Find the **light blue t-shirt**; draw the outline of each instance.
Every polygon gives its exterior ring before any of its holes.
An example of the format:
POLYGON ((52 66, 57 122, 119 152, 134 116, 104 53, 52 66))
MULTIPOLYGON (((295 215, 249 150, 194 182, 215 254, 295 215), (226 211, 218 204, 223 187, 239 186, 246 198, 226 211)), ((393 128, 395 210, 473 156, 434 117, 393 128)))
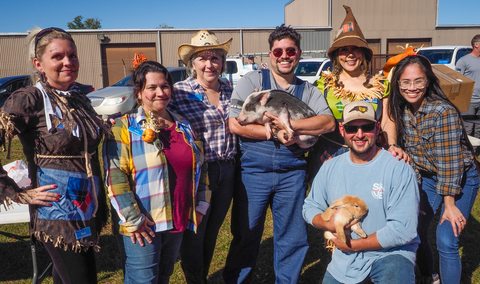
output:
MULTIPOLYGON (((303 208, 304 219, 310 224, 315 216, 324 212, 333 201, 346 195, 351 195, 359 197, 365 201, 369 210, 361 225, 367 236, 377 232, 377 239, 384 249, 375 251, 365 251, 354 253, 344 253, 336 249, 328 266, 327 271, 341 283, 359 283, 369 275, 373 262, 391 254, 400 254, 415 264, 415 252, 420 242, 417 233, 417 228, 419 208, 419 194, 417 180, 414 172, 410 165, 398 160, 385 150, 381 150, 379 154, 371 161, 365 164, 356 164, 351 161, 350 151, 326 162, 320 169, 313 182, 311 191, 305 201, 303 208)), ((356 233, 352 232, 352 239, 361 238, 356 233)))

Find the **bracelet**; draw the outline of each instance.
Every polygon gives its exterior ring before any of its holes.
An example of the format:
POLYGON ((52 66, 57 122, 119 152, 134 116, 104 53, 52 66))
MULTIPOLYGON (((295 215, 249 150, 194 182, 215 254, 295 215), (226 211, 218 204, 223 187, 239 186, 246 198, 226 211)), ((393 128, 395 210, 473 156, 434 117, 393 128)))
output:
POLYGON ((280 130, 277 128, 274 132, 272 138, 274 141, 278 141, 278 134, 280 130))
POLYGON ((393 146, 401 149, 402 148, 398 145, 394 143, 395 144, 389 144, 387 150, 391 147, 393 146))

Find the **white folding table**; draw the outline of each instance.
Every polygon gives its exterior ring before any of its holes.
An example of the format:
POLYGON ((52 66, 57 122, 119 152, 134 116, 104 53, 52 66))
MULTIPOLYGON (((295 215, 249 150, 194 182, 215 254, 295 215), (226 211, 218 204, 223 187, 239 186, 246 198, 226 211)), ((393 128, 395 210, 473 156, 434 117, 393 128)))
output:
MULTIPOLYGON (((30 220, 29 209, 28 205, 14 203, 11 209, 7 210, 2 206, 0 213, 0 225, 4 224, 21 223, 29 222, 30 220)), ((31 251, 33 268, 33 275, 32 284, 40 284, 47 275, 47 270, 48 272, 51 268, 54 263, 50 263, 44 271, 39 276, 38 268, 36 252, 36 246, 34 243, 30 242, 31 251)))

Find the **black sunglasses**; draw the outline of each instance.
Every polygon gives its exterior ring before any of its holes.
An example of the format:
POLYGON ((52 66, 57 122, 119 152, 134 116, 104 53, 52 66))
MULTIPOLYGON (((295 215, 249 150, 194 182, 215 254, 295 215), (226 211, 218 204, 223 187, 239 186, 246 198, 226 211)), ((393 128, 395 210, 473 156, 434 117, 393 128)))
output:
MULTIPOLYGON (((297 51, 294 47, 289 47, 285 49, 286 54, 290 57, 296 55, 297 51)), ((277 58, 282 56, 284 51, 282 48, 274 48, 276 49, 272 50, 272 54, 277 58)))
POLYGON ((64 30, 60 28, 52 27, 41 30, 42 31, 38 32, 35 38, 34 47, 35 58, 37 58, 37 54, 36 53, 38 41, 44 37, 46 35, 54 31, 58 31, 68 34, 70 34, 64 30))
POLYGON ((346 133, 351 134, 356 134, 359 128, 362 129, 362 132, 370 132, 374 130, 376 125, 375 121, 374 123, 365 124, 361 125, 343 125, 344 128, 346 133))

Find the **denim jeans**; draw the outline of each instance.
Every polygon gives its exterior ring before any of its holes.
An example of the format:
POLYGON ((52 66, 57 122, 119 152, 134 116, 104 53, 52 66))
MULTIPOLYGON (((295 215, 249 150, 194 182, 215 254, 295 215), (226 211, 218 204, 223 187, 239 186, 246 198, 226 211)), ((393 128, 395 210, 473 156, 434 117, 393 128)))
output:
POLYGON ((187 283, 206 283, 210 265, 214 252, 217 236, 220 228, 230 207, 235 183, 235 163, 233 159, 228 161, 217 161, 208 163, 209 188, 212 192, 210 206, 197 229, 197 233, 187 230, 184 233, 183 240, 180 251, 181 259, 181 265, 184 272, 187 283))
MULTIPOLYGON (((375 261, 372 265, 371 270, 369 275, 370 279, 374 283, 378 283, 385 284, 383 283, 396 284, 415 284, 415 279, 414 264, 406 258, 400 255, 393 254, 382 258, 375 261)), ((336 280, 327 270, 323 279, 322 284, 339 284, 343 283, 336 280)))
POLYGON ((124 249, 125 253, 125 284, 156 283, 169 283, 169 279, 174 270, 174 265, 177 259, 178 253, 181 243, 183 233, 157 232, 152 240, 152 245, 145 241, 145 246, 141 247, 137 240, 134 245, 129 236, 123 236, 124 249))
MULTIPOLYGON (((442 206, 441 214, 444 213, 443 197, 436 192, 437 176, 423 176, 422 181, 421 194, 423 199, 428 199, 428 202, 421 202, 421 210, 427 214, 419 217, 419 235, 422 242, 417 253, 417 264, 424 276, 430 276, 433 271, 434 257, 428 239, 428 230, 430 223, 438 209, 442 206)), ((462 267, 461 261, 458 250, 459 248, 459 238, 454 235, 451 223, 447 220, 442 223, 437 225, 436 236, 437 249, 439 253, 440 263, 440 272, 441 282, 450 284, 460 283, 462 267)), ((475 166, 472 166, 464 175, 461 186, 463 191, 455 197, 455 205, 462 213, 467 221, 474 203, 480 184, 479 177, 475 166)))
POLYGON ((273 260, 276 279, 275 283, 297 283, 303 262, 308 249, 307 234, 307 227, 302 216, 302 207, 306 193, 305 178, 306 162, 301 154, 292 152, 284 147, 275 147, 271 141, 263 141, 270 143, 244 143, 241 148, 242 154, 239 175, 238 186, 235 190, 233 203, 231 228, 233 237, 223 274, 226 283, 250 283, 249 278, 255 266, 261 241, 268 206, 272 207, 274 238, 274 253, 273 260))

